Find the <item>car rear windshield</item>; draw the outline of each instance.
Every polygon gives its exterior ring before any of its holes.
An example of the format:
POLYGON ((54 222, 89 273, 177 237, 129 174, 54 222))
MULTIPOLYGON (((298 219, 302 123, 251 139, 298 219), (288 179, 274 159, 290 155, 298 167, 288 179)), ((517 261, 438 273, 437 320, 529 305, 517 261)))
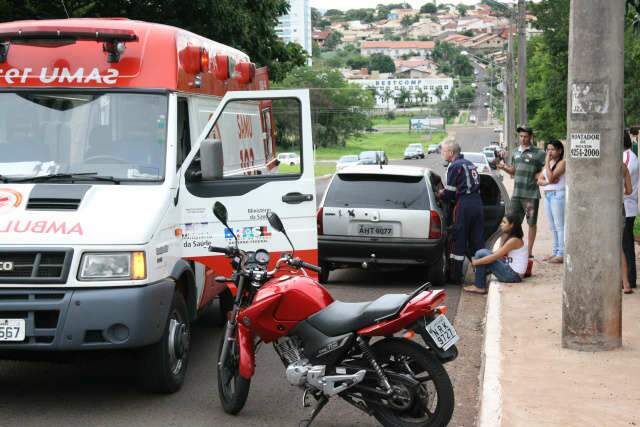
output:
POLYGON ((425 210, 430 209, 428 188, 422 176, 417 177, 407 176, 368 174, 338 174, 332 182, 325 199, 325 207, 373 208, 390 209, 425 210))
POLYGON ((486 157, 482 154, 466 153, 465 155, 464 153, 464 158, 474 163, 485 163, 486 157))

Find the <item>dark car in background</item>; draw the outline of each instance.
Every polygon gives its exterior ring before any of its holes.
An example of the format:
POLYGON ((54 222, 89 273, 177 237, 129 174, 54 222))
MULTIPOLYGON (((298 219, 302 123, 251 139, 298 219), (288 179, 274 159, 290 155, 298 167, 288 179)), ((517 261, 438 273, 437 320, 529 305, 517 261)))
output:
POLYGON ((360 153, 359 158, 359 164, 364 165, 373 165, 380 164, 387 165, 389 160, 385 152, 380 150, 376 151, 364 151, 360 153))

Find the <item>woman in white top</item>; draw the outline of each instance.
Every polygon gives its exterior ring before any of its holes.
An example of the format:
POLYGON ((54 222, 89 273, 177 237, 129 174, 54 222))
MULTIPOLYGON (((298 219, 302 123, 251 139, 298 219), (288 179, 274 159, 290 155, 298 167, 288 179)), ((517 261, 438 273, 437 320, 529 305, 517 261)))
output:
POLYGON ((553 247, 551 255, 542 260, 559 264, 563 263, 564 255, 564 233, 565 199, 565 183, 566 179, 565 172, 564 148, 561 142, 557 140, 550 140, 547 146, 547 154, 544 168, 538 177, 538 183, 544 191, 545 195, 545 207, 549 223, 551 227, 553 236, 553 247))
POLYGON ((517 215, 508 215, 503 218, 500 227, 503 234, 501 247, 494 253, 487 249, 482 249, 477 251, 471 263, 475 268, 475 284, 464 288, 465 291, 473 293, 484 294, 487 292, 486 278, 488 274, 493 273, 500 282, 513 283, 521 282, 527 268, 529 258, 528 249, 523 240, 523 232, 520 219, 517 215))

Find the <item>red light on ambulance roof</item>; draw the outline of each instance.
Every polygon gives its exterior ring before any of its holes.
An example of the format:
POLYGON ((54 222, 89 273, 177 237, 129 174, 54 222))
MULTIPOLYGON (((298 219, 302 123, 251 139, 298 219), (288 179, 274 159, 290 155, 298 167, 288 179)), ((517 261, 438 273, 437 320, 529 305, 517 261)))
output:
POLYGON ((234 60, 227 55, 216 55, 214 59, 214 75, 217 80, 226 80, 230 78, 232 74, 234 67, 234 60))
POLYGON ((254 79, 255 75, 255 64, 248 62, 238 63, 235 67, 235 72, 234 77, 239 83, 244 84, 250 83, 254 79))
POLYGON ((178 55, 181 64, 185 72, 189 74, 198 74, 201 69, 201 48, 198 46, 188 45, 180 51, 178 55))
POLYGON ((200 71, 203 72, 208 72, 210 64, 209 59, 209 55, 208 51, 204 48, 200 48, 200 71))

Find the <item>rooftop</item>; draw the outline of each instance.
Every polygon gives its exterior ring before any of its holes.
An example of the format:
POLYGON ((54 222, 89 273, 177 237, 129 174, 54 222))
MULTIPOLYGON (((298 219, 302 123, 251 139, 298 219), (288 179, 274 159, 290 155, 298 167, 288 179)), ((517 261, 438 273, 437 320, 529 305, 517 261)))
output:
POLYGON ((430 49, 432 49, 435 47, 435 43, 432 41, 364 41, 360 47, 364 49, 371 48, 389 48, 393 49, 402 48, 430 49))

